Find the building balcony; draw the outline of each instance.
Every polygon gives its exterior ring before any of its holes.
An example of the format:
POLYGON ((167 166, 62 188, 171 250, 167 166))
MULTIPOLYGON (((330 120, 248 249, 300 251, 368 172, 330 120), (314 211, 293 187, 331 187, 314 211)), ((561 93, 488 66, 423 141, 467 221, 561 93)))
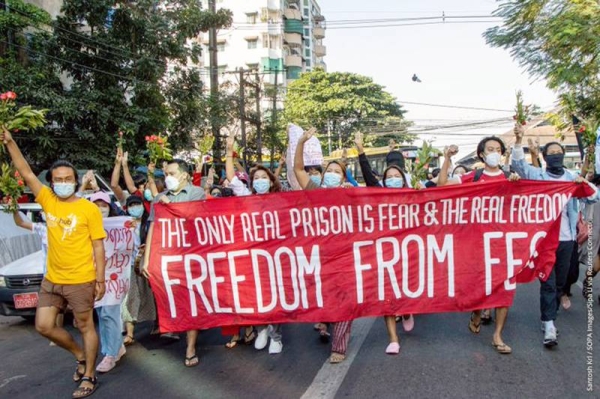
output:
POLYGON ((325 38, 325 29, 321 27, 314 27, 313 30, 313 34, 316 39, 321 39, 325 38))
POLYGON ((296 33, 302 35, 304 31, 304 26, 301 20, 294 20, 286 19, 285 22, 284 29, 286 33, 296 33))
POLYGON ((302 20, 302 14, 299 10, 291 8, 288 8, 284 10, 284 17, 288 20, 302 20))
POLYGON ((326 56, 326 46, 320 45, 315 45, 314 48, 315 54, 317 57, 321 57, 326 56))
POLYGON ((297 55, 287 55, 285 58, 286 66, 289 67, 293 67, 302 68, 303 66, 303 61, 301 56, 297 55))
POLYGON ((293 46, 302 46, 303 42, 302 39, 302 35, 298 33, 285 33, 284 36, 284 40, 288 45, 293 46))

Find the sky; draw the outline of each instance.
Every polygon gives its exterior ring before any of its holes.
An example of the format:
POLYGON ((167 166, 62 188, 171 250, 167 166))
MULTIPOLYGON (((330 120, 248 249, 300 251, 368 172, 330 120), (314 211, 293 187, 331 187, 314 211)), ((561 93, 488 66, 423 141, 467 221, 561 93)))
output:
MULTIPOLYGON (((509 50, 488 47, 481 33, 499 23, 440 24, 432 25, 336 29, 341 20, 357 20, 387 18, 407 18, 440 16, 444 12, 446 16, 490 16, 499 3, 492 0, 320 0, 321 11, 328 23, 324 44, 327 48, 326 64, 329 72, 339 71, 356 73, 372 77, 376 83, 381 84, 402 103, 402 101, 506 110, 511 111, 515 105, 515 91, 522 90, 526 104, 535 104, 548 111, 556 102, 555 94, 547 89, 543 80, 534 80, 511 58, 509 50), (423 83, 412 82, 412 74, 417 74, 423 83)), ((437 147, 452 143, 458 144, 463 154, 472 150, 484 135, 501 134, 511 129, 513 113, 455 109, 407 104, 403 104, 407 118, 415 123, 415 131, 427 126, 469 123, 505 118, 505 122, 493 122, 484 128, 470 127, 437 129, 435 135, 420 135, 424 139, 434 139, 437 147)))

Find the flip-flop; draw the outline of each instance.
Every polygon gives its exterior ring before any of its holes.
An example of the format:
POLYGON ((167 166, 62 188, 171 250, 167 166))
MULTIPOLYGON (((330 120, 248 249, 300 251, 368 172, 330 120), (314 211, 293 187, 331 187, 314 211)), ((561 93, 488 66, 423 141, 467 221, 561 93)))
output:
POLYGON ((510 354, 512 353, 512 349, 507 345, 504 343, 500 344, 496 344, 493 342, 492 341, 492 345, 498 353, 503 354, 510 354))
POLYGON ((133 336, 127 335, 126 335, 123 341, 123 345, 125 346, 129 346, 134 344, 136 342, 133 336))
POLYGON ((473 318, 475 314, 472 311, 471 315, 470 320, 468 327, 471 333, 475 334, 479 334, 480 332, 481 326, 481 322, 479 323, 475 323, 473 319, 473 318))
POLYGON ((193 355, 192 357, 185 357, 184 365, 187 367, 194 367, 198 365, 199 363, 199 361, 197 355, 193 355))
POLYGON ((387 346, 386 350, 386 354, 390 354, 392 355, 399 354, 400 348, 400 344, 396 342, 392 342, 387 346))
POLYGON ((345 360, 345 355, 339 353, 333 352, 330 357, 329 360, 329 361, 331 364, 335 364, 340 363, 345 360))
POLYGON ((250 334, 244 333, 244 337, 243 340, 245 345, 251 345, 255 340, 257 336, 257 334, 255 330, 253 329, 250 334))

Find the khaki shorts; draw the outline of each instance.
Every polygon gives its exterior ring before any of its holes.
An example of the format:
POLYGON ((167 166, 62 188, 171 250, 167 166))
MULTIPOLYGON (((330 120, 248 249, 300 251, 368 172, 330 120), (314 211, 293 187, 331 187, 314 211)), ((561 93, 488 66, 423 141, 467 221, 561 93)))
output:
POLYGON ((89 311, 94 308, 94 302, 95 281, 83 284, 65 285, 55 284, 45 279, 42 282, 39 294, 38 308, 54 306, 63 312, 68 304, 72 308, 74 313, 81 313, 89 311))

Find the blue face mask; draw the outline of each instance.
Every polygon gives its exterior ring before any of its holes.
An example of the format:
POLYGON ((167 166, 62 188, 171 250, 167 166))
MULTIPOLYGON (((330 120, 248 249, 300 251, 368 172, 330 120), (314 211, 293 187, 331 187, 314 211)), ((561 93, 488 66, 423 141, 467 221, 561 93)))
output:
POLYGON ((53 186, 53 190, 57 196, 64 199, 68 198, 74 194, 75 190, 75 184, 71 183, 54 183, 53 186))
POLYGON ((143 215, 144 211, 144 207, 141 205, 137 205, 135 206, 130 206, 128 209, 128 211, 129 215, 135 218, 139 218, 143 215))
POLYGON ((339 187, 341 184, 341 180, 342 180, 341 176, 335 173, 330 172, 326 172, 323 179, 323 183, 325 187, 330 188, 339 187))
POLYGON ((392 177, 385 179, 385 184, 387 188, 402 188, 404 184, 403 179, 399 177, 392 177))
POLYGON ((257 179, 252 181, 254 182, 252 183, 253 187, 257 194, 265 194, 269 192, 270 188, 270 180, 266 179, 257 179))
POLYGON ((321 181, 322 179, 320 175, 310 175, 310 180, 314 182, 315 184, 319 186, 321 185, 321 181))
POLYGON ((152 201, 153 197, 152 193, 150 189, 145 189, 144 192, 144 198, 148 201, 152 201))

